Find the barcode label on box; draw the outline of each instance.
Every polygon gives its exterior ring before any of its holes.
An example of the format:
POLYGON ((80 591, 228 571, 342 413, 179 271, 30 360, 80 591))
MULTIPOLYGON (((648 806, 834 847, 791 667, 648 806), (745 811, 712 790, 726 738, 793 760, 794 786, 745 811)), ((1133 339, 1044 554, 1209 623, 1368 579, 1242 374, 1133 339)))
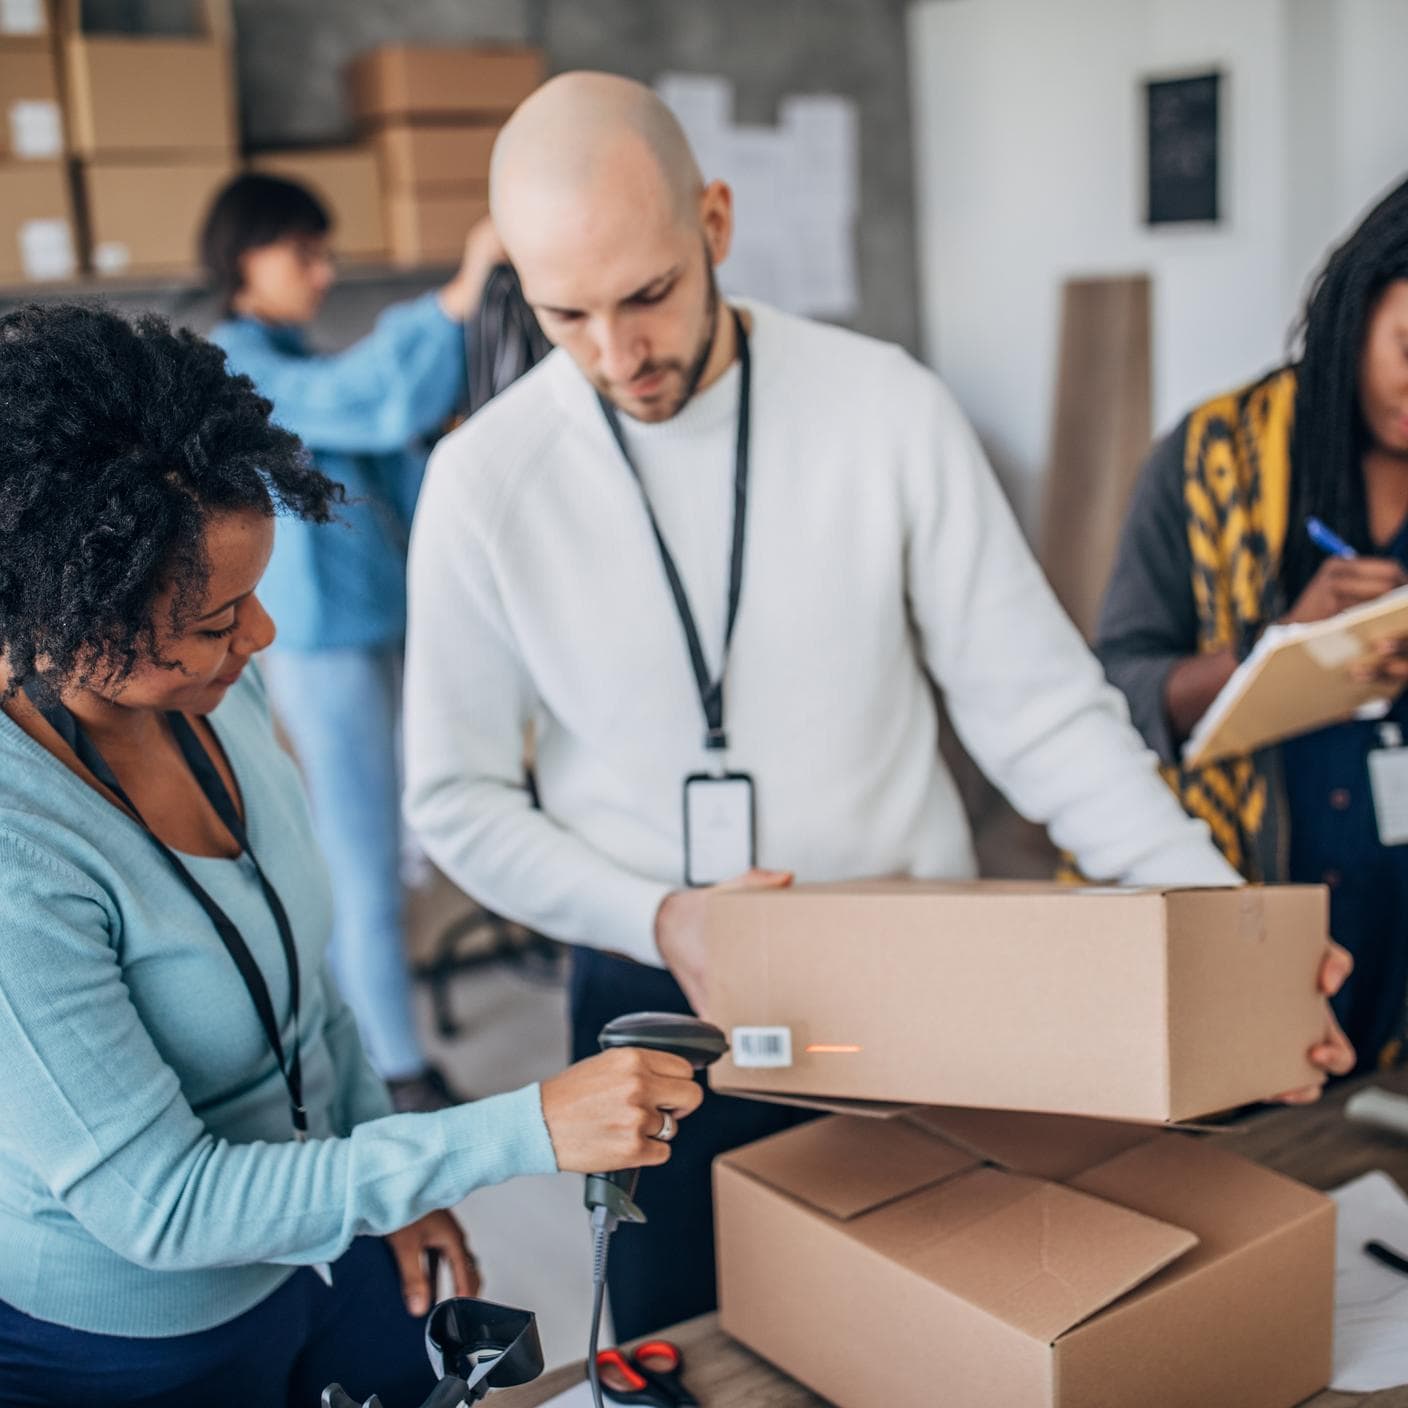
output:
POLYGON ((76 271, 76 258, 71 230, 67 219, 35 219, 24 222, 19 231, 18 238, 21 266, 27 279, 48 280, 72 278, 76 271))
POLYGON ((786 1027, 734 1027, 732 1034, 731 1048, 734 1064, 740 1068, 783 1068, 792 1066, 792 1046, 790 1029, 786 1027))
POLYGON ((15 35, 40 35, 46 31, 45 17, 42 0, 0 0, 0 33, 15 35))
POLYGON ((14 156, 25 159, 51 159, 63 156, 63 133, 60 112, 56 102, 36 100, 18 100, 9 106, 10 145, 14 156))

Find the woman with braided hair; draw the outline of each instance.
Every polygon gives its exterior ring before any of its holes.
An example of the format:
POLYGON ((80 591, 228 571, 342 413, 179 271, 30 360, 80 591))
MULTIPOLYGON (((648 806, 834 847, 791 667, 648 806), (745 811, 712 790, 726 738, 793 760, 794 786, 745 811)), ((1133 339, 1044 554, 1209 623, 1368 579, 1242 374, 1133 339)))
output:
MULTIPOLYGON (((1319 730, 1250 756, 1190 771, 1179 768, 1180 747, 1268 623, 1321 620, 1408 583, 1408 186, 1406 181, 1381 200, 1324 263, 1297 327, 1298 353, 1287 365, 1195 409, 1151 454, 1136 488, 1098 630, 1097 651, 1189 811, 1207 821, 1224 855, 1250 879, 1328 884, 1332 931, 1354 956, 1355 970, 1334 1001, 1363 1067, 1395 1059, 1404 1035, 1408 966, 1408 848, 1379 838, 1367 756, 1408 726, 1408 700, 1400 699, 1384 722, 1352 721, 1319 730), (1354 557, 1326 556, 1306 529, 1316 517, 1355 550, 1354 557)), ((1408 680, 1406 643, 1386 640, 1373 660, 1353 668, 1398 683, 1408 680)))

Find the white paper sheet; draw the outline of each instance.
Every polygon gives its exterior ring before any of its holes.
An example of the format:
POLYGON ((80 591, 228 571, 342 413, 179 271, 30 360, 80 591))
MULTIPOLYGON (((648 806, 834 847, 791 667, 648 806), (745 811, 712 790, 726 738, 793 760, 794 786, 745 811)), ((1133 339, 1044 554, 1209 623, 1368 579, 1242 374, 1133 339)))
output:
POLYGON ((1331 1388, 1347 1392, 1369 1392, 1408 1384, 1408 1276, 1380 1264, 1362 1251, 1365 1241, 1379 1240, 1408 1256, 1408 1199, 1395 1181, 1383 1172, 1371 1172, 1331 1192, 1338 1208, 1336 1274, 1334 1375, 1331 1388))
POLYGON ((585 1380, 543 1404, 540 1408, 593 1408, 593 1401, 589 1384, 585 1380))
POLYGON ((732 250, 720 270, 720 284, 728 295, 752 295, 790 312, 842 319, 852 317, 860 306, 855 233, 860 201, 859 115, 853 100, 833 95, 797 95, 781 101, 777 126, 742 125, 732 122, 733 92, 730 81, 716 76, 667 74, 657 82, 656 89, 681 121, 705 178, 727 180, 734 193, 735 229, 732 250))

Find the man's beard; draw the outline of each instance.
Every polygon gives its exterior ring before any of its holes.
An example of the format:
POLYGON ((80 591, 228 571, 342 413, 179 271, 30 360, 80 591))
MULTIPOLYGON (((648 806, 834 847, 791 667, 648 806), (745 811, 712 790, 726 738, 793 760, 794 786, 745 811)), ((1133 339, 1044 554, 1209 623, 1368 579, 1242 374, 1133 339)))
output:
MULTIPOLYGON (((705 250, 705 267, 707 286, 705 329, 695 355, 688 364, 675 360, 646 362, 632 374, 631 382, 661 372, 682 374, 681 390, 673 403, 662 409, 662 413, 637 418, 657 422, 669 420, 677 416, 697 392, 713 350, 719 323, 720 295, 713 265, 705 250)), ((608 387, 598 387, 608 400, 629 414, 633 414, 628 406, 621 404, 608 387)))

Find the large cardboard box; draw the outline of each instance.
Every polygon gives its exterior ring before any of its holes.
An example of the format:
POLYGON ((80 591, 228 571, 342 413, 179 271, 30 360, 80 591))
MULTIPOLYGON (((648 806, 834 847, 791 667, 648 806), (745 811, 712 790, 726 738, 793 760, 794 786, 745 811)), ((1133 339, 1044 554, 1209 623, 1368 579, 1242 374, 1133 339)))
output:
POLYGON ((467 235, 473 224, 488 212, 487 188, 482 185, 444 194, 390 193, 386 201, 387 223, 392 262, 406 266, 425 264, 453 264, 461 260, 467 235))
POLYGON ((86 33, 81 29, 81 0, 60 0, 70 139, 74 152, 86 157, 149 157, 163 153, 215 157, 232 155, 237 145, 230 24, 227 0, 199 0, 198 10, 205 32, 189 37, 163 35, 86 33))
POLYGON ((81 167, 84 213, 92 270, 103 277, 153 273, 186 274, 196 268, 198 233, 215 195, 234 172, 232 161, 214 159, 179 162, 92 162, 81 167))
POLYGON ((385 189, 400 192, 446 192, 472 185, 482 189, 488 180, 492 147, 502 124, 442 123, 415 124, 399 121, 380 127, 372 137, 380 164, 385 189))
POLYGON ((0 282, 34 282, 71 278, 78 272, 77 249, 70 188, 65 168, 59 163, 26 162, 0 165, 0 282))
POLYGON ((301 183, 311 189, 327 207, 333 219, 332 246, 338 255, 351 259, 374 259, 383 257, 387 249, 377 156, 368 146, 291 150, 251 155, 249 164, 255 169, 301 183))
POLYGON ((1188 1404, 1288 1408, 1320 1390, 1330 1378, 1334 1279, 1334 1209, 1330 1199, 1189 1135, 1049 1117, 938 1111, 890 1122, 841 1116, 803 1125, 721 1157, 714 1169, 721 1323, 724 1330, 841 1408, 1188 1408, 1188 1404))
POLYGON ((545 77, 546 67, 541 50, 527 46, 427 46, 395 44, 382 46, 358 57, 349 68, 349 82, 354 112, 361 123, 376 123, 388 118, 487 118, 507 116, 545 77))
POLYGON ((64 154, 63 125, 52 54, 45 45, 0 44, 0 160, 59 160, 64 154))
POLYGON ((1327 892, 1316 886, 1161 891, 988 882, 949 885, 893 881, 718 894, 707 909, 709 1016, 731 1034, 732 1052, 710 1071, 714 1088, 745 1094, 1030 1110, 1152 1122, 1183 1121, 1281 1093, 1318 1079, 1305 1054, 1323 1036, 1325 1008, 1315 983, 1327 936, 1327 892))

